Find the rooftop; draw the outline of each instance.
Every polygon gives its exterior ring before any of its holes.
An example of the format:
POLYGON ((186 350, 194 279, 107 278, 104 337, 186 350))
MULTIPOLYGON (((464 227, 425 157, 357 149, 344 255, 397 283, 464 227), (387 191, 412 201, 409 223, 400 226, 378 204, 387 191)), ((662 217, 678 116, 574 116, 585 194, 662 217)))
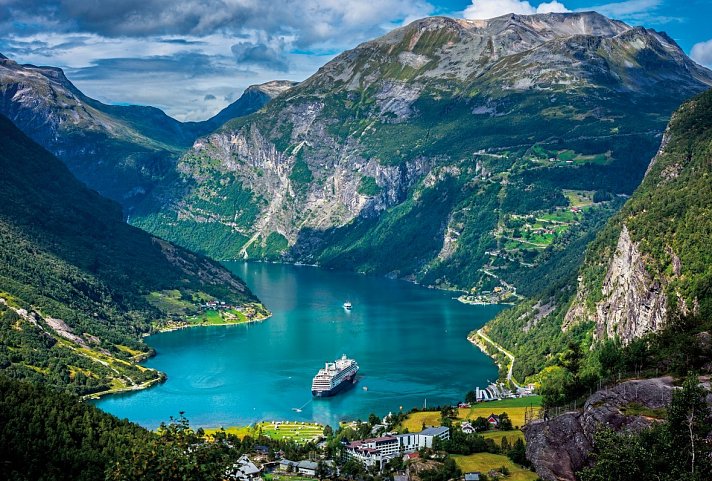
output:
POLYGON ((449 432, 449 428, 444 426, 439 426, 441 427, 433 427, 427 428, 419 433, 415 433, 417 434, 429 436, 436 436, 444 433, 449 432))

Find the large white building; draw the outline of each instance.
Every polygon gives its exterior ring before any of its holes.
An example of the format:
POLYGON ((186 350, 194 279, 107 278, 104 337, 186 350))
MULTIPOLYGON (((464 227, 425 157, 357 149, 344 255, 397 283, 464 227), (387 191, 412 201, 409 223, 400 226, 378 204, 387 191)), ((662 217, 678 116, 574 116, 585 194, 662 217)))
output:
POLYGON ((383 463, 397 456, 415 452, 423 448, 431 448, 435 438, 446 440, 450 438, 449 427, 432 427, 417 433, 410 433, 355 441, 346 446, 346 453, 349 458, 358 460, 366 466, 377 466, 382 469, 383 463))

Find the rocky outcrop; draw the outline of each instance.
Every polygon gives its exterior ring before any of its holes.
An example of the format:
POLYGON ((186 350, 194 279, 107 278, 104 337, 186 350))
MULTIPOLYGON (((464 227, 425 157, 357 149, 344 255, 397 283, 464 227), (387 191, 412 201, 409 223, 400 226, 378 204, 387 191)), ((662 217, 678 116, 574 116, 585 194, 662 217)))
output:
POLYGON ((609 389, 598 391, 588 398, 581 412, 569 412, 554 418, 536 421, 523 428, 527 444, 527 457, 532 463, 541 478, 548 481, 575 481, 575 473, 587 465, 594 441, 595 432, 604 427, 619 431, 637 432, 657 422, 657 418, 637 413, 652 414, 668 405, 671 401, 673 389, 672 378, 663 377, 651 379, 628 381, 609 389))
POLYGON ((641 253, 639 247, 631 238, 628 228, 623 225, 613 257, 610 262, 601 290, 602 298, 591 311, 585 305, 587 294, 586 289, 581 285, 576 299, 565 317, 564 329, 583 319, 595 321, 595 334, 598 339, 618 338, 625 344, 649 332, 661 330, 667 318, 668 307, 665 287, 661 281, 652 277, 646 268, 644 257, 641 253))

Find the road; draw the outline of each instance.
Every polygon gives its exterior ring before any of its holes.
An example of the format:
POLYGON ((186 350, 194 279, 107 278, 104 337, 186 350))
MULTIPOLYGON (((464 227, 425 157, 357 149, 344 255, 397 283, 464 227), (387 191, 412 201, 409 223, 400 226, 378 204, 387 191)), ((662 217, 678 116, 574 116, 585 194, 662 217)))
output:
POLYGON ((517 384, 512 375, 515 358, 513 354, 512 354, 490 338, 485 334, 484 335, 483 329, 478 329, 477 334, 478 336, 501 352, 510 359, 509 367, 507 375, 507 381, 511 382, 516 388, 520 388, 520 385, 517 384))

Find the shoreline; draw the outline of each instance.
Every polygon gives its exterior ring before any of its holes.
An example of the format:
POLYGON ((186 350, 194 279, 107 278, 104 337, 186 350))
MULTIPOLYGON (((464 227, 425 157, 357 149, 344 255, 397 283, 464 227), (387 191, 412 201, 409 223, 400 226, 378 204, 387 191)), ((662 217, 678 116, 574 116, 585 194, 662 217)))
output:
POLYGON ((88 401, 98 400, 105 396, 143 390, 153 386, 154 385, 167 381, 167 376, 162 372, 154 370, 158 375, 158 377, 137 385, 128 386, 124 388, 111 389, 109 390, 83 395, 79 398, 83 401, 88 401))
POLYGON ((155 328, 155 332, 144 333, 141 337, 148 337, 155 334, 178 331, 180 330, 198 327, 221 327, 255 323, 262 322, 272 317, 272 312, 270 314, 262 318, 253 319, 235 322, 209 323, 192 323, 186 322, 179 325, 168 327, 155 328))
MULTIPOLYGON (((158 377, 144 382, 140 384, 93 393, 80 396, 80 400, 98 400, 103 397, 115 394, 119 394, 147 389, 161 383, 165 382, 168 378, 166 374, 157 370, 151 369, 157 373, 158 377)), ((221 327, 255 323, 264 321, 272 317, 272 312, 265 317, 237 322, 229 322, 209 324, 195 324, 187 323, 183 325, 163 328, 158 328, 152 332, 143 333, 140 337, 145 338, 155 334, 177 331, 190 328, 201 327, 221 327)), ((137 358, 132 361, 137 365, 156 355, 156 352, 142 354, 137 358)))
POLYGON ((506 382, 513 384, 516 389, 521 387, 516 381, 513 376, 513 368, 515 360, 515 356, 495 342, 485 334, 482 331, 482 327, 473 333, 467 336, 468 341, 479 348, 483 353, 492 359, 499 369, 506 368, 507 370, 506 382), (488 352, 484 345, 489 344, 508 358, 510 362, 505 366, 493 355, 488 352))

